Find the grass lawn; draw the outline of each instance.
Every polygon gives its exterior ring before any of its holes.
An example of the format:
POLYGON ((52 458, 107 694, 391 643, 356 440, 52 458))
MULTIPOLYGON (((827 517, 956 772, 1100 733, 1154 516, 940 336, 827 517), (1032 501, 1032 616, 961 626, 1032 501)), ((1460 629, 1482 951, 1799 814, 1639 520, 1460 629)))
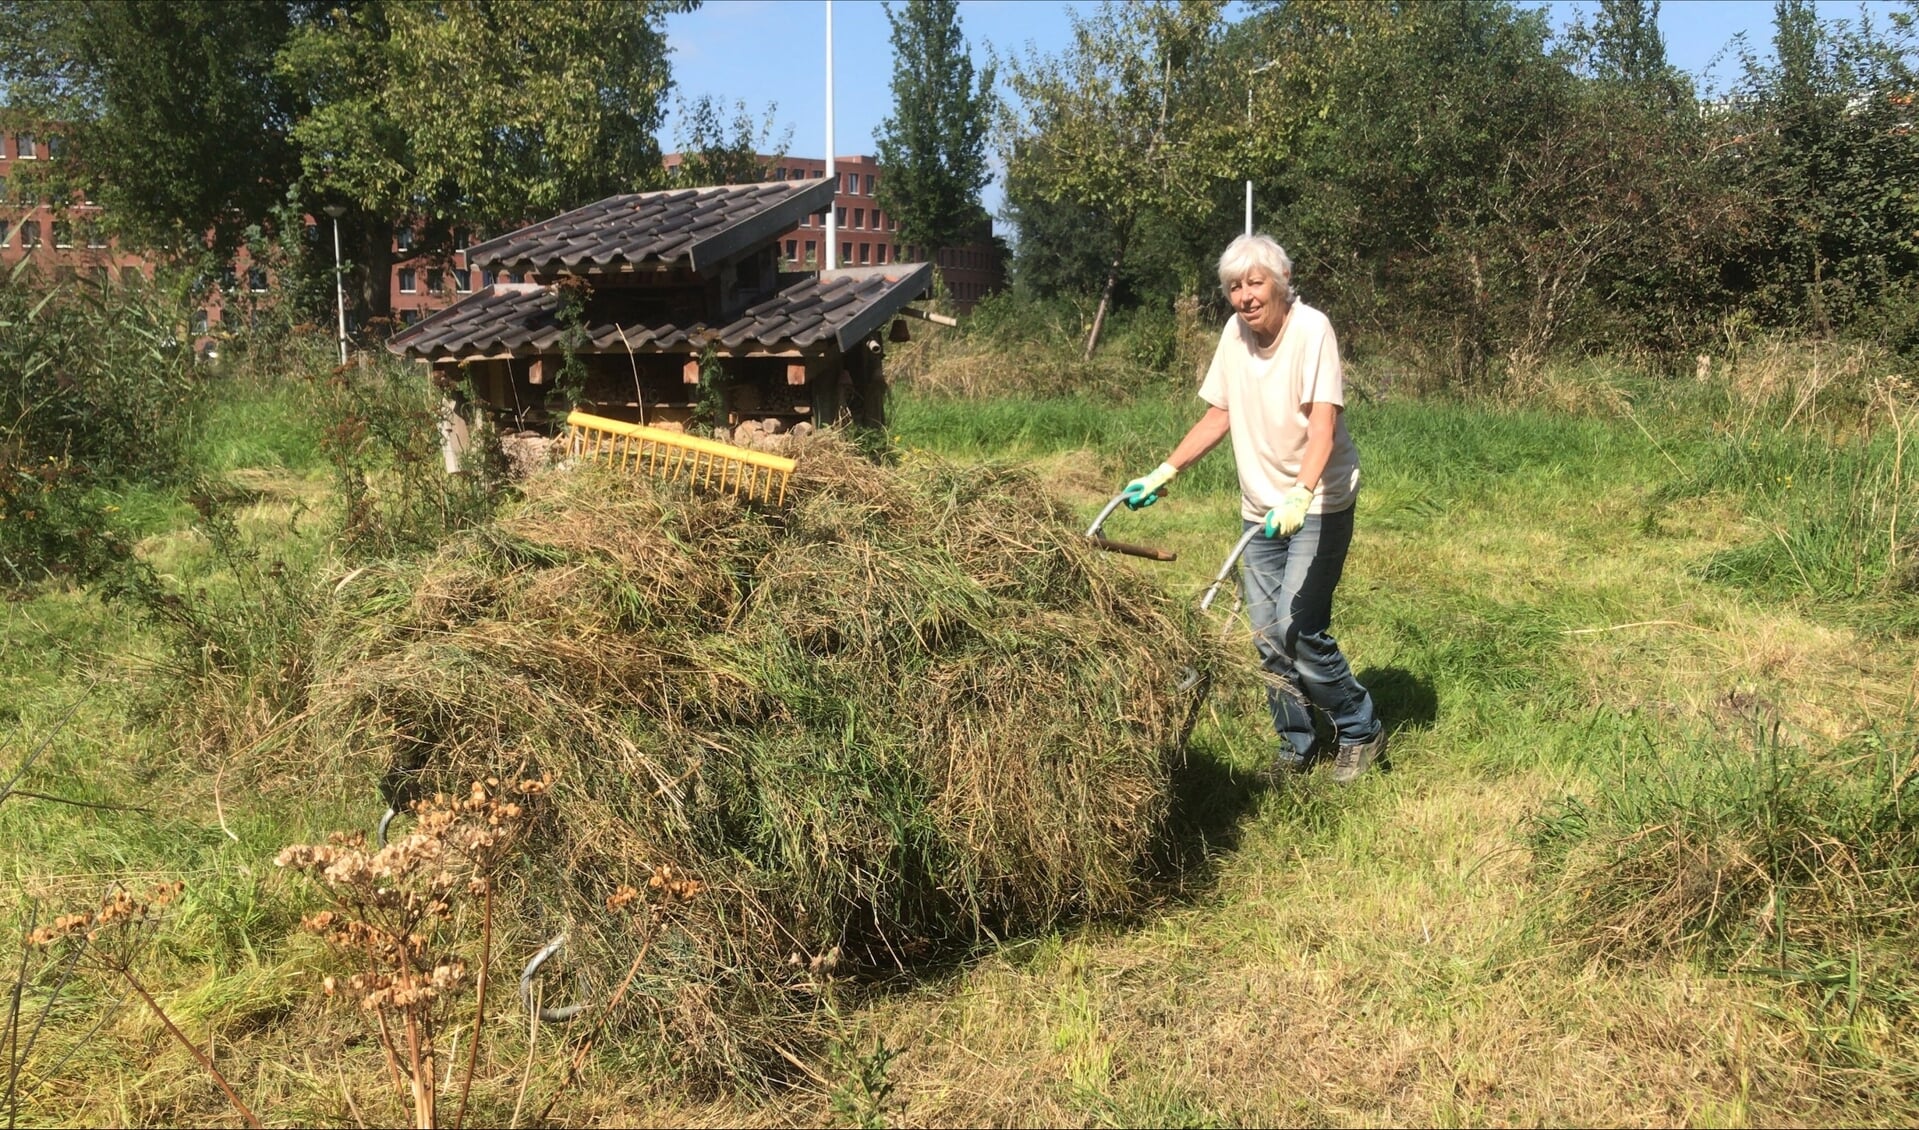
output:
MULTIPOLYGON (((1443 399, 1360 399, 1347 415, 1364 467, 1355 543, 1335 605, 1334 631, 1390 726, 1390 764, 1342 790, 1320 772, 1273 788, 1256 778, 1273 747, 1242 621, 1218 617, 1248 662, 1206 700, 1180 787, 1183 859, 1149 914, 1004 943, 947 972, 841 1007, 833 1045, 780 1094, 705 1095, 639 1069, 631 1049, 603 1047, 556 1116, 568 1122, 1175 1125, 1300 1124, 1909 1124, 1916 1118, 1914 840, 1896 812, 1919 768, 1919 584, 1907 585, 1913 437, 1842 412, 1752 412, 1732 392, 1622 384, 1580 410, 1443 399)), ((167 672, 180 661, 121 607, 58 590, 0 605, 0 773, 35 757, 19 788, 112 808, 74 806, 17 794, 0 805, 1 913, 13 931, 96 897, 107 880, 186 879, 184 901, 147 949, 142 969, 177 1022, 202 1043, 268 1123, 380 1123, 401 1115, 361 1026, 318 1009, 301 894, 270 865, 279 847, 378 816, 347 782, 332 806, 293 806, 257 771, 234 793, 218 741, 181 742, 167 672)), ((957 460, 1016 460, 1039 465, 1085 522, 1121 483, 1155 465, 1198 412, 1188 397, 966 401, 913 395, 894 397, 895 446, 957 460)), ((193 1061, 109 981, 87 979, 54 1001, 19 1086, 21 1123, 170 1123, 234 1117, 193 1061)), ((242 528, 292 559, 322 554, 328 478, 290 388, 248 391, 207 427, 202 464, 247 492, 242 528)), ((1109 536, 1177 550, 1175 563, 1128 562, 1195 602, 1238 533, 1231 458, 1224 448, 1176 483, 1163 504, 1112 518, 1109 536)), ((554 1033, 529 1036, 505 1010, 475 1090, 486 1122, 527 1122, 563 1064, 554 1033)), ((177 497, 129 496, 155 567, 189 585, 232 585, 177 497)), ((207 724, 246 733, 245 717, 207 724)))

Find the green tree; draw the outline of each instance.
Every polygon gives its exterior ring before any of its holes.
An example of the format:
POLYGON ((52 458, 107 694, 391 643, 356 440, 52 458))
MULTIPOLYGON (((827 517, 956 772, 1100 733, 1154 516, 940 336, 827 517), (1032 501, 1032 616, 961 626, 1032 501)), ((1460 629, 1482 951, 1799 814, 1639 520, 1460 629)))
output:
POLYGON ((534 4, 488 0, 365 0, 300 21, 280 56, 277 73, 307 108, 289 132, 300 153, 302 182, 313 201, 337 203, 348 211, 342 227, 358 236, 357 306, 364 312, 387 309, 393 222, 418 217, 441 220, 428 233, 440 238, 448 220, 494 232, 613 194, 662 183, 657 135, 670 82, 663 17, 694 5, 680 0, 598 4, 589 0, 534 4))
POLYGON ((83 193, 103 205, 102 222, 130 245, 195 255, 211 233, 212 255, 228 259, 247 225, 268 215, 298 173, 298 157, 286 133, 298 107, 274 78, 274 59, 291 32, 293 8, 275 0, 183 0, 162 4, 115 0, 12 0, 0 4, 0 80, 9 114, 17 124, 60 123, 69 142, 62 160, 31 168, 42 177, 37 189, 44 198, 65 201, 83 193))
POLYGON ((1011 177, 1018 176, 1038 200, 1075 206, 1097 222, 1105 255, 1101 296, 1086 340, 1085 356, 1094 354, 1139 223, 1147 212, 1201 208, 1217 175, 1226 167, 1214 114, 1219 98, 1206 67, 1219 35, 1221 4, 1209 0, 1181 4, 1104 4, 1092 17, 1073 16, 1074 43, 1055 58, 1032 54, 1011 66, 1008 83, 1020 102, 1005 118, 1003 146, 1011 177))
POLYGON ((354 271, 354 307, 362 317, 387 310, 393 224, 424 222, 426 251, 445 245, 456 222, 494 231, 663 179, 656 139, 670 82, 663 18, 696 6, 694 0, 512 2, 508 0, 345 0, 337 5, 298 0, 150 4, 119 0, 0 0, 0 72, 10 113, 30 119, 72 122, 77 173, 98 173, 101 194, 132 243, 163 250, 202 245, 209 230, 222 253, 250 226, 271 228, 291 197, 306 215, 338 205, 354 271))
POLYGON ((676 147, 682 160, 671 172, 676 183, 699 186, 753 183, 765 179, 769 165, 777 164, 786 154, 792 135, 792 127, 775 137, 777 106, 769 102, 763 116, 756 119, 743 101, 736 101, 729 116, 724 104, 707 94, 690 101, 676 100, 676 147))
POLYGON ((899 11, 886 4, 894 52, 893 113, 882 122, 874 143, 884 175, 877 192, 878 205, 898 222, 902 243, 920 247, 924 255, 971 240, 985 217, 979 195, 991 178, 985 157, 993 103, 994 66, 988 64, 976 74, 960 23, 957 0, 908 0, 899 11))

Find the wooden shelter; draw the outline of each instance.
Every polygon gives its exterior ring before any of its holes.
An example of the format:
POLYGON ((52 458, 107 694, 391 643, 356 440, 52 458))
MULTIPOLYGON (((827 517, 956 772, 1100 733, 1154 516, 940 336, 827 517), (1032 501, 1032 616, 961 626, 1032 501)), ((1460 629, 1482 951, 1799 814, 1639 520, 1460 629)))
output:
POLYGON ((777 238, 803 217, 831 205, 833 182, 813 179, 617 195, 476 245, 466 251, 469 268, 527 281, 494 283, 392 336, 387 349, 430 365, 436 384, 454 395, 470 386, 481 403, 455 406, 456 418, 483 407, 505 431, 550 431, 573 406, 605 417, 670 428, 684 427, 700 413, 717 429, 775 420, 779 426, 847 421, 880 426, 885 418, 884 352, 890 324, 930 289, 931 265, 917 262, 800 273, 780 272, 777 238))

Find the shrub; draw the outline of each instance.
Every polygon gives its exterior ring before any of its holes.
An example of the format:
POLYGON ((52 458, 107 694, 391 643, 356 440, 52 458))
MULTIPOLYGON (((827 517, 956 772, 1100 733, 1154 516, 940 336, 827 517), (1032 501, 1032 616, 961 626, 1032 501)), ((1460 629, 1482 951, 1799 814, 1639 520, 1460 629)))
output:
POLYGON ((165 481, 181 475, 190 435, 196 379, 190 355, 174 337, 175 312, 146 289, 102 289, 77 282, 42 291, 28 287, 35 278, 24 262, 0 280, 0 354, 9 360, 0 370, 0 417, 8 424, 0 443, 0 584, 22 585, 51 576, 91 577, 128 552, 110 511, 91 496, 97 486, 134 481, 165 481))

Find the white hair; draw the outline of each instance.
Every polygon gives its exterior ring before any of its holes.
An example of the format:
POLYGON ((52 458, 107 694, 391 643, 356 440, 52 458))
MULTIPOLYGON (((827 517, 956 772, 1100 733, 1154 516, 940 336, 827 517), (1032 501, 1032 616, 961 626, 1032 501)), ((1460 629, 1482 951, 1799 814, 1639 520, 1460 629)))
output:
POLYGON ((1292 263, 1285 250, 1272 237, 1262 234, 1237 236, 1223 252, 1218 263, 1218 273, 1222 292, 1230 297, 1231 286, 1256 270, 1276 281, 1282 300, 1290 300, 1292 263))

